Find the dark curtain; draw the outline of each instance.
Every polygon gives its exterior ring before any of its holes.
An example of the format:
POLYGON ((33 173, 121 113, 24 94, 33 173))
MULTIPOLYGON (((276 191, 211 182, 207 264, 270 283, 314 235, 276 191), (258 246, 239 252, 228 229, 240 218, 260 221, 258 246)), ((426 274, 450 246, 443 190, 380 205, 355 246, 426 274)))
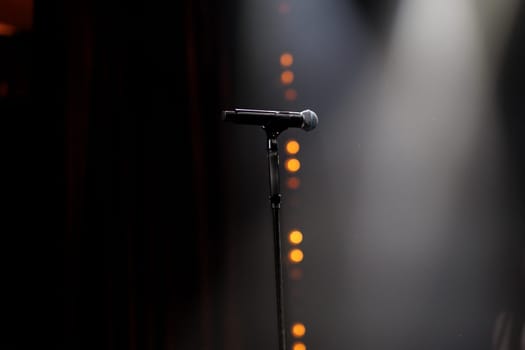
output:
POLYGON ((10 313, 4 317, 8 325, 3 348, 24 349, 36 346, 54 349, 205 349, 224 348, 225 306, 217 292, 223 273, 225 233, 223 229, 220 161, 220 111, 231 99, 229 34, 232 27, 227 19, 233 16, 231 4, 208 1, 64 1, 36 1, 32 39, 31 110, 14 123, 17 159, 25 159, 17 172, 13 198, 23 198, 16 211, 21 213, 7 222, 17 227, 11 246, 16 272, 8 281, 10 313))

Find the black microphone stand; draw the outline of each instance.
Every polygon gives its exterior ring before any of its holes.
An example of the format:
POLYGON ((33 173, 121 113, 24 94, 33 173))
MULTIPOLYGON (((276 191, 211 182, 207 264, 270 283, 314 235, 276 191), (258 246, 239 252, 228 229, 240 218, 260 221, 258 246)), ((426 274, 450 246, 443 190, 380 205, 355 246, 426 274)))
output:
POLYGON ((299 113, 295 112, 283 112, 241 109, 237 109, 234 111, 222 111, 223 120, 254 125, 263 125, 262 128, 266 131, 267 139, 267 147, 269 170, 270 198, 273 220, 274 251, 275 265, 276 295, 278 330, 279 350, 286 350, 287 346, 284 311, 284 281, 283 274, 281 241, 279 213, 281 198, 279 172, 279 162, 277 136, 290 126, 299 127, 307 131, 311 130, 317 126, 318 118, 316 114, 310 110, 306 110, 299 113))
POLYGON ((271 205, 273 221, 273 230, 275 270, 276 292, 277 316, 279 350, 286 350, 287 344, 285 323, 284 310, 284 282, 282 260, 281 238, 280 227, 280 221, 279 212, 281 199, 279 171, 279 159, 277 138, 281 132, 287 128, 269 124, 263 127, 267 135, 267 148, 269 171, 270 197, 269 197, 271 205))

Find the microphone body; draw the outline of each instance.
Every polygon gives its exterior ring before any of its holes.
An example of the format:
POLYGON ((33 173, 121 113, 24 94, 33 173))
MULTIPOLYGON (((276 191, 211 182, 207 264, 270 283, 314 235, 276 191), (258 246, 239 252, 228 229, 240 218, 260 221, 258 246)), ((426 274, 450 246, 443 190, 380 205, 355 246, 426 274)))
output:
POLYGON ((283 130, 290 127, 300 128, 306 131, 310 131, 316 127, 318 123, 318 117, 312 110, 305 110, 301 112, 265 110, 247 109, 236 109, 232 110, 222 111, 223 120, 239 124, 256 125, 268 128, 275 128, 283 130))

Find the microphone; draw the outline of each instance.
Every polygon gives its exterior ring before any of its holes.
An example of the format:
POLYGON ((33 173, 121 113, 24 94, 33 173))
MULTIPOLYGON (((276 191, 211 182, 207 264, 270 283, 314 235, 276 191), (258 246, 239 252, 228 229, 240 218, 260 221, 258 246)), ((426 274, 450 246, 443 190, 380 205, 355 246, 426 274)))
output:
POLYGON ((274 128, 283 130, 289 127, 293 127, 300 128, 306 131, 310 131, 316 127, 318 123, 318 118, 315 112, 308 109, 301 112, 264 110, 248 109, 236 109, 232 110, 227 110, 222 112, 222 120, 239 124, 258 125, 267 128, 274 128))

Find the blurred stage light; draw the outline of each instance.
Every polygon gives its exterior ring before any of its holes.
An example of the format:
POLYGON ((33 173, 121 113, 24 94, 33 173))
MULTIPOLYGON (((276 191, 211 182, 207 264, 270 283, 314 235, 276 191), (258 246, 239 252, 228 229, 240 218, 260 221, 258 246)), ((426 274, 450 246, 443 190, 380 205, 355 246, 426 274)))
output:
POLYGON ((286 183, 288 188, 292 190, 297 190, 300 186, 301 182, 299 178, 297 177, 291 177, 287 179, 286 183))
POLYGON ((292 335, 296 338, 300 338, 304 336, 306 332, 306 327, 301 323, 294 323, 291 330, 292 335))
POLYGON ((303 270, 299 267, 294 267, 290 269, 289 274, 290 279, 294 281, 298 281, 302 279, 303 275, 303 270))
POLYGON ((298 263, 302 262, 304 258, 304 254, 302 250, 297 248, 293 249, 292 249, 289 254, 289 260, 293 263, 298 263))
POLYGON ((280 62, 283 67, 288 67, 292 65, 294 59, 292 54, 285 52, 287 53, 283 53, 280 57, 280 62))
POLYGON ((299 160, 295 158, 291 158, 287 160, 286 159, 285 166, 286 170, 293 173, 299 171, 301 167, 301 164, 299 160))
POLYGON ((281 75, 281 80, 282 84, 287 85, 293 83, 294 79, 294 73, 290 70, 285 70, 281 75))
POLYGON ((284 96, 287 101, 294 101, 296 100, 298 95, 296 90, 292 88, 288 88, 290 89, 285 90, 284 96))
POLYGON ((294 230, 289 233, 289 242, 292 244, 296 245, 300 244, 303 240, 303 235, 301 231, 297 230, 294 230))
POLYGON ((296 350, 306 350, 306 345, 304 343, 300 342, 297 342, 293 344, 293 348, 291 349, 296 350))
POLYGON ((293 155, 298 153, 300 149, 300 144, 295 140, 291 140, 287 142, 286 147, 286 152, 289 154, 293 155))

